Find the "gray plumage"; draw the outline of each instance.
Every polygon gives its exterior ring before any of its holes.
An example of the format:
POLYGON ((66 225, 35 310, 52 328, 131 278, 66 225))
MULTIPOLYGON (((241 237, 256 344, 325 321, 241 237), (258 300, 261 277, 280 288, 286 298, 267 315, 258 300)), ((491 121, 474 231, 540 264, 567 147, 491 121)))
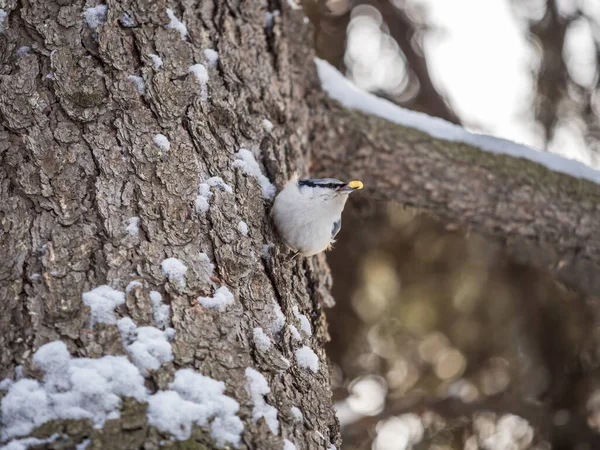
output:
POLYGON ((340 231, 342 222, 341 217, 334 223, 331 237, 332 239, 336 239, 335 238, 339 232, 340 231))
POLYGON ((355 181, 347 183, 331 178, 298 180, 295 176, 286 185, 276 198, 273 208, 272 215, 278 230, 282 237, 289 247, 304 256, 310 256, 329 249, 341 227, 341 215, 349 194, 355 190, 362 188, 362 183, 355 181))

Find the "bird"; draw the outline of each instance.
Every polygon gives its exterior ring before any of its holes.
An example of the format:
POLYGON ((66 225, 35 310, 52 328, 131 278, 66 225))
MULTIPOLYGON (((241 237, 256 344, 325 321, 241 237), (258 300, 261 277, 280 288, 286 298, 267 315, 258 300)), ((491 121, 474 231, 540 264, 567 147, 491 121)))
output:
POLYGON ((276 196, 272 210, 272 217, 279 233, 287 245, 298 254, 306 257, 311 256, 330 249, 336 236, 341 228, 341 215, 350 193, 363 188, 363 182, 356 180, 347 183, 333 178, 311 179, 300 179, 295 175, 286 184, 280 193, 276 196))

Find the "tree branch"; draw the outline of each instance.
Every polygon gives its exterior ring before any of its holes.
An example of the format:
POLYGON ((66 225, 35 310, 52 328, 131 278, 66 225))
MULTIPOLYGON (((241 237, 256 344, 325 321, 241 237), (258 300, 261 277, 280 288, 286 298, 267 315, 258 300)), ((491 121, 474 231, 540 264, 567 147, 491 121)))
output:
POLYGON ((593 182, 556 172, 530 160, 484 151, 471 145, 434 138, 423 132, 392 123, 380 118, 345 109, 333 101, 327 101, 320 129, 314 132, 320 138, 313 143, 313 171, 317 175, 332 175, 348 179, 359 177, 365 182, 365 194, 377 200, 393 200, 425 210, 451 225, 459 225, 494 239, 518 262, 546 271, 570 288, 587 295, 596 296, 600 293, 600 235, 595 231, 600 219, 600 186, 593 182))

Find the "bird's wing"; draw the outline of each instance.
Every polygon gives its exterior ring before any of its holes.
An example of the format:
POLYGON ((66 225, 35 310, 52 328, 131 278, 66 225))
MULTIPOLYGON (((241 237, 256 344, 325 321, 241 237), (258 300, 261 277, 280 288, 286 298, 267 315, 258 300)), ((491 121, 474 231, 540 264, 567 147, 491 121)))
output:
POLYGON ((340 231, 342 222, 340 217, 333 225, 331 238, 334 239, 338 233, 340 231))

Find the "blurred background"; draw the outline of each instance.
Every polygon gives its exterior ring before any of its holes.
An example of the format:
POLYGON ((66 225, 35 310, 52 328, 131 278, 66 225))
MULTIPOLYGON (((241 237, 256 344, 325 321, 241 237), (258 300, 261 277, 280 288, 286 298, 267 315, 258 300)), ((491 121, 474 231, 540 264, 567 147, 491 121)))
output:
MULTIPOLYGON (((333 388, 344 441, 343 450, 374 449, 380 450, 429 449, 439 450, 600 449, 600 305, 556 285, 550 278, 509 261, 496 245, 396 204, 374 204, 357 195, 347 209, 336 249, 327 256, 335 279, 334 290, 337 305, 327 313, 332 338, 328 350, 333 368, 333 388)), ((304 0, 304 8, 316 29, 314 44, 319 55, 340 69, 358 86, 402 106, 458 123, 471 131, 501 137, 583 161, 590 166, 600 167, 600 0, 304 0)))

